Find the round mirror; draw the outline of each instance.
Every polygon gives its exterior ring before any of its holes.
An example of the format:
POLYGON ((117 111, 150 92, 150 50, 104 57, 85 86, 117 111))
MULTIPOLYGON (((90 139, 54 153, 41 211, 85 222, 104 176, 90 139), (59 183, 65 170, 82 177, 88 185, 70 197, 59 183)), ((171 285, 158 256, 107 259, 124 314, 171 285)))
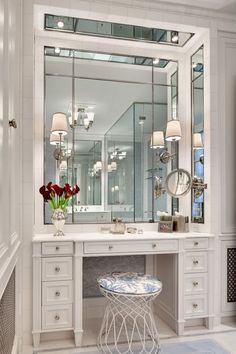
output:
POLYGON ((168 194, 174 197, 179 198, 184 196, 190 191, 192 183, 192 178, 190 174, 187 170, 181 169, 177 169, 172 171, 167 175, 166 182, 166 190, 168 194))

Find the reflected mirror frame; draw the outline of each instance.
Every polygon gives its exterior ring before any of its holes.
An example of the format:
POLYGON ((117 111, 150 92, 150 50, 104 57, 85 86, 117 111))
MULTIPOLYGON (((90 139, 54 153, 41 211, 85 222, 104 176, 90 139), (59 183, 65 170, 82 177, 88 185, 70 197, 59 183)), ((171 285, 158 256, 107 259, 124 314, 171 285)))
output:
MULTIPOLYGON (((197 72, 201 73, 198 77, 203 76, 203 88, 202 86, 203 94, 203 105, 202 109, 203 113, 203 129, 200 133, 204 134, 204 45, 201 45, 193 54, 190 59, 191 81, 191 171, 193 176, 197 175, 196 174, 195 169, 195 150, 193 146, 193 134, 196 133, 194 127, 194 85, 193 87, 195 79, 194 74, 194 63, 193 59, 196 54, 200 51, 202 51, 202 63, 197 63, 197 72)), ((196 217, 194 215, 194 204, 196 203, 194 200, 194 191, 192 188, 191 195, 191 222, 193 223, 204 224, 205 220, 204 215, 205 210, 204 209, 204 192, 203 190, 202 199, 201 205, 200 212, 202 214, 196 217)), ((204 142, 203 144, 203 159, 201 155, 200 160, 203 166, 203 181, 204 179, 204 142)))
POLYGON ((192 179, 191 175, 187 170, 180 168, 179 168, 172 171, 167 175, 166 180, 166 190, 169 195, 176 198, 179 198, 183 197, 188 194, 191 188, 192 184, 192 179), (180 173, 184 174, 188 177, 189 183, 189 184, 186 190, 181 194, 177 194, 172 192, 169 187, 168 184, 169 181, 172 176, 177 173, 180 174, 180 173))

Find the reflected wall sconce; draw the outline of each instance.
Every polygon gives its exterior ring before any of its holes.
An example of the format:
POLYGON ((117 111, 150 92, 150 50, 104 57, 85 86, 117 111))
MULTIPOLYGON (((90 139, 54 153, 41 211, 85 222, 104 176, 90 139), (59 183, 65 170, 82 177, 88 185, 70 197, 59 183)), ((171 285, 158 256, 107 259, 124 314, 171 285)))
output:
POLYGON ((165 147, 164 136, 164 132, 162 131, 154 131, 152 134, 150 144, 150 148, 155 149, 159 148, 163 148, 165 147))
POLYGON ((174 142, 180 140, 182 137, 182 135, 180 121, 178 120, 171 120, 167 122, 166 135, 166 136, 165 140, 167 141, 174 142))
POLYGON ((112 163, 111 161, 111 170, 113 171, 117 170, 117 164, 114 160, 112 163))
POLYGON ((88 131, 89 128, 93 125, 95 113, 92 111, 88 111, 89 108, 87 106, 85 107, 78 107, 76 112, 74 114, 74 119, 72 119, 72 111, 70 108, 68 118, 70 127, 82 127, 86 130, 88 131))
POLYGON ((193 136, 193 149, 203 149, 203 146, 202 137, 201 133, 194 133, 193 136))
POLYGON ((177 31, 172 31, 171 34, 171 42, 176 43, 178 43, 179 39, 179 35, 177 31))

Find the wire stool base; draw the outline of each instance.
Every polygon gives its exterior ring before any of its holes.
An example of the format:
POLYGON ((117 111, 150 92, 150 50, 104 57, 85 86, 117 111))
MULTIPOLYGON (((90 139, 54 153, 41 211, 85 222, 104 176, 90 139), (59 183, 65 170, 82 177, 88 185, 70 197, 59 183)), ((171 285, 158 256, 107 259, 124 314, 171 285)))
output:
POLYGON ((100 287, 101 293, 108 299, 108 304, 105 310, 104 316, 98 338, 97 343, 98 348, 102 353, 117 354, 156 354, 160 352, 160 346, 159 337, 152 311, 151 307, 151 303, 159 293, 140 295, 121 294, 112 292, 100 287))

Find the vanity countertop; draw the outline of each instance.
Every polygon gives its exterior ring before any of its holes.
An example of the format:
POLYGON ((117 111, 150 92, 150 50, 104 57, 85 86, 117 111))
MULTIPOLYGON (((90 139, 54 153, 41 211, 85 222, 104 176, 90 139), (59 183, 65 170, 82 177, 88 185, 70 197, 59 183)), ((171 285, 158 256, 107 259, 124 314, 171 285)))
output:
POLYGON ((35 234, 33 238, 33 242, 69 241, 84 242, 109 241, 107 242, 116 241, 127 241, 138 240, 143 241, 147 240, 170 239, 182 239, 189 238, 214 237, 214 234, 193 232, 182 233, 178 232, 168 233, 159 233, 155 231, 145 231, 141 234, 132 234, 128 233, 122 234, 116 234, 97 232, 92 232, 70 233, 66 233, 65 236, 54 237, 52 233, 44 234, 35 234))

